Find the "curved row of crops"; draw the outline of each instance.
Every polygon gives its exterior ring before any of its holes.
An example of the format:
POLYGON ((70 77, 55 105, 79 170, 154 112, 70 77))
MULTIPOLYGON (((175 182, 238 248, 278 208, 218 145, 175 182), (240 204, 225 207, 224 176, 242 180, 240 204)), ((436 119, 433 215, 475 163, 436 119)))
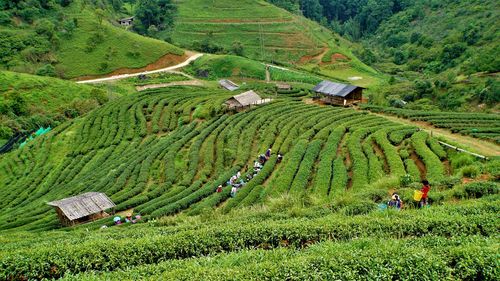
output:
POLYGON ((223 207, 225 211, 262 202, 269 198, 287 193, 300 198, 311 193, 328 201, 349 190, 360 190, 389 175, 399 176, 409 173, 417 180, 427 173, 432 181, 439 181, 443 175, 441 160, 446 159, 446 152, 432 139, 412 127, 397 125, 383 118, 350 109, 317 106, 287 99, 280 99, 268 104, 237 113, 226 112, 221 105, 231 95, 225 92, 187 88, 172 88, 146 92, 114 101, 82 118, 73 121, 20 149, 4 156, 0 164, 0 190, 3 195, 0 199, 0 229, 40 230, 57 228, 59 224, 54 211, 45 203, 89 191, 105 192, 116 204, 118 212, 131 209, 149 217, 159 217, 185 211, 192 214, 199 214, 210 208, 223 207), (230 188, 225 187, 223 193, 215 193, 216 186, 224 183, 239 170, 243 174, 251 172, 253 161, 270 146, 275 154, 261 172, 244 186, 233 199, 230 195, 230 188), (418 170, 412 160, 399 153, 403 145, 419 157, 428 167, 427 171, 418 170), (275 160, 277 151, 284 154, 284 161, 278 164, 275 160))

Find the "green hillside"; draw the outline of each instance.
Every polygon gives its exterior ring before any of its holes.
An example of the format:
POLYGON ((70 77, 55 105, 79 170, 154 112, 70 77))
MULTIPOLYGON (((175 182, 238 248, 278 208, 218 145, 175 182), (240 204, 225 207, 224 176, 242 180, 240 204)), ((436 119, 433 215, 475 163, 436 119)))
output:
POLYGON ((500 34, 500 28, 497 20, 500 8, 498 1, 490 0, 451 0, 435 1, 419 0, 413 1, 397 0, 379 1, 357 0, 323 0, 319 1, 277 0, 267 0, 296 13, 301 13, 356 43, 352 49, 354 54, 364 62, 382 72, 393 76, 387 85, 381 84, 370 92, 372 102, 381 105, 401 106, 401 100, 408 102, 407 108, 422 110, 498 111, 500 83, 498 77, 500 67, 498 38, 500 34))
POLYGON ((0 280, 215 280, 498 280, 500 235, 500 116, 498 112, 498 5, 495 1, 353 0, 0 0, 0 280), (323 79, 364 87, 362 102, 348 105, 360 88, 329 85, 331 97, 345 106, 333 106, 312 88, 323 79), (241 87, 228 92, 219 85, 220 79, 230 79, 241 87), (70 80, 124 74, 81 84, 70 80), (48 125, 52 129, 31 135, 26 143, 18 138, 48 125), (169 71, 161 68, 184 61, 191 55, 190 63, 169 71), (132 26, 118 26, 117 19, 134 16, 132 26))
POLYGON ((16 14, 24 15, 22 8, 7 10, 1 13, 5 16, 0 24, 0 37, 3 43, 1 51, 3 55, 1 67, 8 70, 68 78, 72 78, 90 75, 103 75, 124 68, 141 68, 157 61, 167 55, 171 56, 163 59, 158 67, 172 65, 183 60, 184 51, 168 43, 154 39, 141 36, 116 26, 117 15, 110 10, 105 10, 101 15, 97 15, 94 7, 83 1, 78 0, 65 7, 53 5, 48 8, 39 8, 38 13, 42 17, 30 18, 15 17, 16 14))
MULTIPOLYGON (((460 165, 453 171, 445 161, 454 154, 445 151, 424 132, 417 132, 416 127, 396 124, 383 118, 350 109, 320 107, 284 98, 249 111, 236 114, 225 114, 220 105, 232 94, 212 89, 204 90, 174 88, 147 92, 112 101, 73 123, 62 127, 54 133, 8 155, 0 164, 0 184, 4 187, 17 187, 1 190, 5 193, 0 224, 3 229, 21 227, 21 229, 56 228, 59 224, 52 209, 45 202, 90 190, 106 192, 117 205, 117 211, 133 208, 144 215, 159 217, 185 211, 198 213, 227 201, 223 208, 224 212, 288 193, 300 199, 315 195, 322 200, 334 199, 346 193, 371 192, 384 195, 389 185, 399 186, 399 177, 409 174, 414 182, 425 176, 434 184, 439 185, 452 175, 460 172, 460 165), (235 198, 229 199, 229 187, 222 193, 213 193, 216 186, 226 182, 232 174, 249 172, 247 165, 270 146, 286 155, 284 163, 277 166, 274 158, 235 198), (57 154, 44 157, 53 145, 57 145, 57 154), (27 167, 32 171, 29 175, 19 176, 27 167), (20 157, 29 159, 28 163, 15 161, 20 157), (392 181, 376 184, 390 176, 392 181)), ((403 189, 405 201, 411 202, 411 190, 403 189)))
POLYGON ((37 76, 5 71, 0 71, 0 140, 10 138, 12 134, 21 131, 30 131, 38 129, 41 126, 55 126, 67 120, 84 114, 94 109, 108 101, 110 95, 99 88, 77 84, 55 78, 37 76))
MULTIPOLYGON (((221 105, 232 93, 215 89, 171 88, 130 95, 111 101, 81 118, 58 127, 52 132, 36 139, 24 147, 3 156, 0 162, 0 191, 3 195, 0 206, 0 228, 3 234, 0 258, 0 277, 18 279, 66 276, 71 279, 77 277, 68 274, 82 272, 81 279, 137 278, 137 274, 157 278, 183 258, 195 258, 183 266, 199 272, 206 267, 202 256, 222 254, 216 258, 232 260, 261 254, 264 262, 256 272, 243 267, 227 268, 240 276, 259 276, 268 270, 265 265, 278 257, 287 261, 283 266, 291 266, 295 258, 283 258, 291 253, 300 259, 321 258, 337 247, 358 248, 352 237, 367 239, 360 254, 367 259, 371 252, 384 260, 390 257, 391 247, 380 247, 379 239, 393 238, 410 252, 424 249, 426 256, 442 265, 430 271, 437 273, 464 259, 443 249, 471 252, 473 245, 483 245, 468 263, 474 274, 487 274, 499 268, 493 264, 486 266, 475 257, 491 257, 498 223, 498 183, 486 180, 499 177, 498 161, 479 162, 468 156, 441 147, 434 138, 412 126, 401 125, 363 111, 314 105, 292 98, 280 97, 268 104, 237 113, 227 112, 221 105), (114 226, 110 217, 66 231, 47 232, 61 227, 54 210, 46 203, 88 191, 104 192, 117 204, 116 211, 140 213, 150 223, 133 226, 114 226), (253 160, 271 146, 274 153, 261 170, 231 197, 231 186, 224 184, 240 170, 244 179, 252 170, 253 160), (424 177, 430 180, 433 188, 430 194, 431 210, 414 210, 413 192, 424 177), (379 207, 395 189, 402 196, 407 212, 379 211, 379 207), (298 251, 303 247, 328 240, 336 241, 314 245, 320 252, 298 251), (127 271, 95 276, 90 271, 115 271, 127 267, 127 271), (284 154, 284 162, 276 163, 277 151, 284 154), (46 234, 42 240, 34 234, 41 231, 46 234), (493 195, 479 201, 465 200, 493 195), (215 191, 219 184, 225 185, 220 193, 215 191), (458 241, 444 243, 451 236, 458 241), (132 258, 125 262, 120 258, 125 255, 132 258), (109 259, 98 258, 104 251, 109 259), (98 230, 104 223, 110 229, 98 230), (247 248, 245 252, 225 253, 247 248), (461 184, 462 177, 468 177, 467 183, 461 184)), ((404 251, 394 263, 405 264, 414 259, 404 251)), ((333 260, 352 265, 352 257, 337 254, 333 260)), ((210 276, 228 279, 226 273, 216 273, 206 264, 210 276)), ((460 279, 468 274, 453 271, 446 274, 460 279)), ((369 274, 354 267, 349 267, 353 274, 369 274)), ((381 269, 374 265, 367 270, 376 275, 381 269)), ((348 274, 336 267, 332 274, 348 274)), ((337 262, 320 267, 322 272, 337 262)), ((396 272, 383 273, 390 277, 396 272)))
POLYGON ((241 1, 219 0, 208 3, 202 0, 177 2, 178 12, 171 38, 173 43, 186 48, 215 53, 231 53, 262 61, 275 62, 302 67, 310 71, 314 70, 322 74, 347 81, 349 77, 361 77, 364 79, 352 82, 365 86, 378 83, 380 78, 375 71, 358 60, 351 52, 352 44, 325 28, 300 16, 295 15, 261 0, 247 0, 241 1))

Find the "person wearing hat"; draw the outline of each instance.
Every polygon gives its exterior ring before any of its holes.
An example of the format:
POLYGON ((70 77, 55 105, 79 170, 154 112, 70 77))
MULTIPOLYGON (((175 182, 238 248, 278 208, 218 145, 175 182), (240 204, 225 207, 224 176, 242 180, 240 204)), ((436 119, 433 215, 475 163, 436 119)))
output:
POLYGON ((117 216, 116 215, 113 219, 113 222, 114 220, 115 225, 119 225, 122 224, 121 219, 121 217, 117 216))
POLYGON ((125 222, 127 223, 132 222, 132 213, 131 215, 130 213, 126 215, 125 222))
POLYGON ((396 208, 394 209, 400 210, 402 207, 402 201, 400 197, 397 193, 393 193, 391 199, 388 203, 389 208, 396 208))
POLYGON ((217 193, 221 193, 223 190, 222 185, 219 185, 216 190, 217 193))

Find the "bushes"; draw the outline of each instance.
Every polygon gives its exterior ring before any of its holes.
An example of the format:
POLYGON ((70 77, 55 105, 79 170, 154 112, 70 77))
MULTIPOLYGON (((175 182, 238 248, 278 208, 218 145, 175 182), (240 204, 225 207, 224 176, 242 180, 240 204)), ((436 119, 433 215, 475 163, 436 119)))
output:
POLYGON ((441 181, 444 177, 444 167, 439 158, 427 147, 426 142, 428 135, 426 132, 421 131, 416 133, 411 137, 411 141, 412 145, 419 157, 421 157, 426 166, 427 172, 427 178, 430 180, 428 181, 437 182, 441 181))
MULTIPOLYGON (((228 224, 218 224, 187 228, 176 231, 167 228, 151 229, 146 228, 136 236, 127 234, 125 229, 109 233, 106 240, 97 233, 92 233, 83 241, 77 237, 48 247, 44 244, 36 244, 2 252, 0 259, 0 278, 5 279, 56 278, 70 272, 109 271, 140 265, 157 263, 165 260, 189 258, 216 254, 221 252, 255 248, 276 248, 282 246, 301 248, 316 242, 331 240, 348 240, 366 237, 389 239, 406 237, 443 236, 447 239, 464 235, 473 235, 494 236, 497 232, 497 221, 490 219, 496 210, 486 211, 469 207, 471 213, 463 214, 451 212, 447 213, 446 208, 433 208, 432 215, 426 210, 415 211, 409 216, 408 212, 382 216, 373 214, 350 217, 332 215, 320 218, 311 219, 267 220, 264 224, 245 220, 232 222, 228 224)), ((134 228, 130 233, 136 233, 141 228, 134 228)), ((365 208, 360 206, 359 210, 364 212, 365 208)), ((395 259, 391 253, 390 258, 395 259)))
POLYGON ((474 182, 476 183, 471 183, 464 185, 464 190, 468 198, 480 198, 487 195, 498 194, 499 192, 499 187, 498 183, 492 182, 474 182))
POLYGON ((322 146, 322 140, 314 140, 309 144, 307 149, 301 162, 300 161, 300 166, 290 188, 290 193, 296 195, 300 197, 305 194, 305 190, 310 179, 313 166, 320 151, 322 146))
POLYGON ((345 132, 345 127, 338 127, 333 130, 328 139, 323 149, 320 154, 320 160, 318 170, 315 177, 314 181, 314 185, 313 192, 321 196, 327 196, 329 191, 333 173, 333 166, 332 164, 336 155, 339 144, 345 132))

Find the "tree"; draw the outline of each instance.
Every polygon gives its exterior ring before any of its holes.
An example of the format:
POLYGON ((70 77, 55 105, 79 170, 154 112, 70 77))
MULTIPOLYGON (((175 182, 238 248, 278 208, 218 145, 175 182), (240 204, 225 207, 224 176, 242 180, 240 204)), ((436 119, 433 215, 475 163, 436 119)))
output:
POLYGON ((311 19, 318 21, 322 20, 323 14, 323 8, 319 2, 319 0, 300 0, 300 5, 304 16, 311 19))
POLYGON ((50 64, 47 64, 41 67, 36 71, 36 75, 45 76, 56 77, 57 75, 55 68, 55 67, 50 64))
POLYGON ((147 34, 148 29, 152 24, 160 31, 169 29, 173 27, 174 17, 177 11, 176 7, 171 0, 139 0, 138 5, 136 11, 136 22, 134 27, 139 33, 143 34, 147 34))
POLYGON ((236 55, 241 56, 243 56, 243 45, 242 43, 238 41, 234 41, 232 45, 232 47, 231 52, 236 55))

